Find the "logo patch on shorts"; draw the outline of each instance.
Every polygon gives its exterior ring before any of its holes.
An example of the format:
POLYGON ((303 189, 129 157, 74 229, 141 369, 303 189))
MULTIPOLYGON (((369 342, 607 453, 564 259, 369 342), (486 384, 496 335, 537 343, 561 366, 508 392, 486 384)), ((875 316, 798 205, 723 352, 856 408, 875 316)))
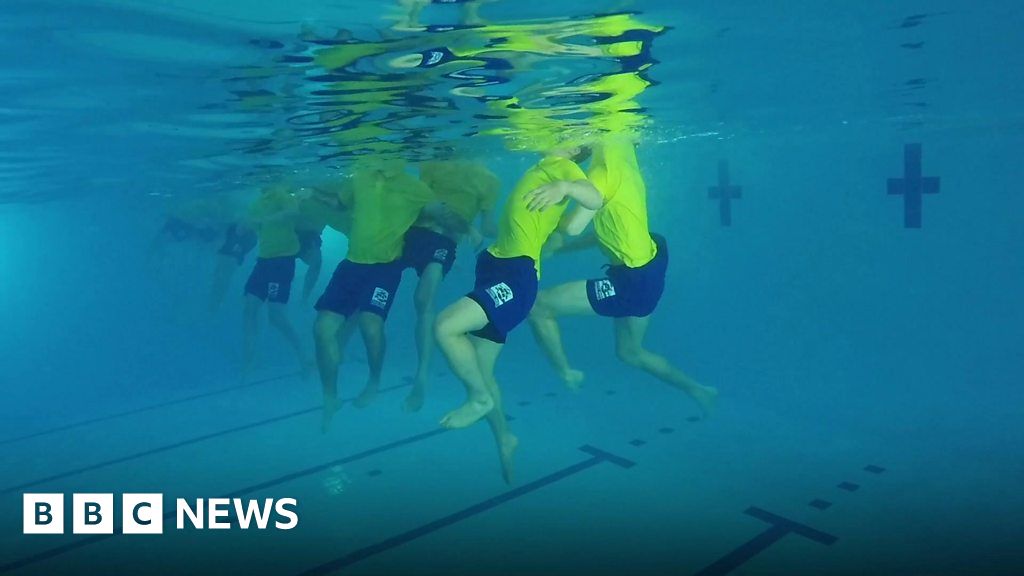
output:
POLYGON ((278 296, 280 287, 279 283, 273 282, 268 283, 268 298, 275 298, 278 296))
POLYGON ((390 296, 388 291, 380 287, 376 287, 372 296, 371 301, 372 305, 382 309, 386 309, 390 296))
POLYGON ((614 286, 611 281, 607 279, 599 280, 594 283, 595 299, 599 301, 615 296, 616 292, 614 286))
POLYGON ((503 282, 486 289, 486 293, 491 297, 496 307, 500 307, 505 303, 514 299, 514 294, 510 287, 505 283, 503 282))
POLYGON ((443 263, 447 261, 449 253, 449 250, 443 248, 435 250, 433 257, 434 260, 443 263))

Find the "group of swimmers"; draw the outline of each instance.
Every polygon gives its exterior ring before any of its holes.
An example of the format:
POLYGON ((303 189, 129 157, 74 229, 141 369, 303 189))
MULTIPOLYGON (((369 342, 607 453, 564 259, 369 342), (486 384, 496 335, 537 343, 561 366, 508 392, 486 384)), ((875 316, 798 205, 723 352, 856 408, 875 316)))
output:
POLYGON ((707 415, 712 411, 718 391, 697 382, 643 344, 647 329, 664 291, 669 252, 665 238, 649 231, 646 189, 632 142, 609 136, 583 145, 568 145, 550 151, 521 178, 498 211, 499 179, 480 163, 463 160, 442 160, 419 163, 417 178, 401 160, 359 160, 353 165, 350 177, 316 185, 309 194, 299 198, 290 186, 281 182, 266 186, 241 220, 229 227, 213 299, 219 299, 230 273, 256 244, 259 257, 245 285, 245 370, 252 366, 259 311, 266 304, 270 321, 294 350, 301 367, 317 367, 323 390, 323 428, 326 432, 339 408, 337 382, 345 343, 358 330, 366 348, 370 379, 353 404, 366 407, 378 393, 385 356, 385 324, 405 269, 414 268, 419 277, 415 294, 418 367, 404 408, 415 412, 423 406, 432 349, 436 343, 468 393, 465 402, 441 418, 441 426, 452 429, 469 427, 483 418, 490 426, 499 452, 504 480, 511 482, 512 457, 518 443, 504 415, 495 366, 509 334, 526 321, 559 377, 572 389, 580 387, 585 375, 570 362, 563 347, 559 319, 571 315, 601 316, 613 319, 616 357, 687 393, 707 415), (290 324, 284 306, 289 300, 297 258, 309 264, 302 295, 308 300, 319 276, 321 233, 328 226, 348 236, 348 251, 315 304, 314 359, 307 358, 302 339, 290 324), (609 260, 604 276, 540 289, 542 254, 597 245, 609 260), (475 284, 466 295, 435 314, 435 296, 453 265, 460 242, 482 247, 487 237, 494 240, 477 256, 475 284))

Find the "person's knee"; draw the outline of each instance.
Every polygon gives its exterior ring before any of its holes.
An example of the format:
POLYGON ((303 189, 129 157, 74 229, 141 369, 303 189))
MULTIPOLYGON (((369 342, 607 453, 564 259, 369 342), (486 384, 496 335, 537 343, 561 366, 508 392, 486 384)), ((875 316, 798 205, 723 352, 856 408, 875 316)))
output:
POLYGON ((438 315, 434 323, 434 333, 435 337, 438 341, 442 341, 452 336, 453 334, 453 324, 454 314, 449 310, 445 310, 438 315))
POLYGON ((538 293, 538 296, 531 310, 528 318, 531 322, 535 322, 545 320, 549 320, 554 318, 554 312, 549 303, 549 298, 544 292, 538 293))
POLYGON ((616 354, 619 360, 628 365, 634 367, 641 365, 643 357, 643 351, 638 347, 630 345, 621 345, 621 344, 616 347, 616 354))

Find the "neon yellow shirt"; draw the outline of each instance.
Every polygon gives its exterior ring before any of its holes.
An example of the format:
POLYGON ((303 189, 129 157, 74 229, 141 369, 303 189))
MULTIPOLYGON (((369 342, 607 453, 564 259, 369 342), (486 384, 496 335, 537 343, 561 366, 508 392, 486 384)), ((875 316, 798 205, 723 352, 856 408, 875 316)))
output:
POLYGON ((493 255, 499 258, 510 258, 527 256, 533 259, 539 276, 541 250, 548 238, 555 230, 568 204, 568 200, 541 212, 528 210, 526 196, 530 192, 543 185, 560 180, 575 181, 587 178, 581 168, 569 159, 549 155, 527 171, 509 196, 499 223, 499 233, 496 241, 488 250, 493 255))
POLYGON ((254 220, 258 238, 258 258, 269 258, 288 257, 297 255, 300 249, 300 243, 295 231, 295 223, 294 218, 274 219, 275 216, 283 212, 294 211, 298 209, 298 201, 289 192, 287 188, 276 186, 265 191, 251 206, 249 212, 249 217, 254 220))
POLYGON ((608 139, 597 149, 587 178, 601 193, 605 204, 596 214, 594 220, 595 231, 603 250, 615 264, 623 264, 632 268, 643 266, 652 260, 656 254, 657 248, 650 235, 646 202, 646 188, 639 169, 633 145, 627 141, 608 139))
POLYGON ((476 162, 462 161, 423 162, 420 166, 420 179, 431 188, 439 201, 443 203, 467 223, 472 223, 482 211, 493 210, 498 198, 500 185, 499 179, 484 166, 476 162))
POLYGON ((387 165, 357 170, 348 187, 341 195, 342 203, 348 204, 347 198, 351 197, 352 219, 347 260, 363 264, 372 264, 393 262, 401 256, 404 245, 404 235, 416 220, 421 210, 435 198, 428 187, 418 179, 402 171, 399 166, 387 165))

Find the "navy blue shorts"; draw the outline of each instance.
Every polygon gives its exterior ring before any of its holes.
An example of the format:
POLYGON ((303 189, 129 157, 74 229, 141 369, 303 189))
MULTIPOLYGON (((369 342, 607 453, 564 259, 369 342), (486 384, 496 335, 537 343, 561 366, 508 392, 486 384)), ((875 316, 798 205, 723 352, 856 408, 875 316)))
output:
POLYGON ((538 291, 538 279, 534 261, 530 258, 525 256, 513 258, 497 258, 485 250, 478 257, 476 267, 476 280, 474 290, 466 295, 479 304, 485 312, 489 321, 488 325, 473 334, 479 337, 499 343, 504 343, 509 333, 529 316, 536 299, 538 291))
POLYGON ((296 233, 300 243, 300 248, 299 255, 303 257, 314 251, 319 252, 322 246, 322 238, 320 233, 313 231, 309 231, 297 230, 296 233))
POLYGON ((619 318, 624 317, 646 317, 654 312, 664 291, 665 279, 669 258, 668 248, 665 240, 661 235, 651 234, 657 246, 657 252, 653 260, 641 267, 631 268, 624 265, 609 266, 605 278, 588 280, 587 285, 588 298, 593 309, 600 316, 619 318))
POLYGON ((457 247, 455 241, 444 235, 423 227, 411 227, 405 236, 402 260, 407 268, 414 268, 421 277, 428 264, 437 263, 441 265, 443 275, 447 275, 455 262, 457 247))
POLYGON ((263 301, 268 301, 274 303, 287 303, 289 298, 291 285, 295 272, 295 256, 290 257, 268 258, 259 258, 245 286, 245 294, 254 296, 263 301))
POLYGON ((386 319, 400 284, 403 267, 401 261, 379 264, 362 264, 352 262, 346 259, 338 265, 326 289, 315 305, 316 309, 335 313, 347 317, 361 311, 373 313, 386 319))
POLYGON ((249 252, 256 247, 258 240, 255 232, 232 224, 226 230, 224 243, 217 253, 233 257, 237 260, 238 264, 242 263, 249 252))

